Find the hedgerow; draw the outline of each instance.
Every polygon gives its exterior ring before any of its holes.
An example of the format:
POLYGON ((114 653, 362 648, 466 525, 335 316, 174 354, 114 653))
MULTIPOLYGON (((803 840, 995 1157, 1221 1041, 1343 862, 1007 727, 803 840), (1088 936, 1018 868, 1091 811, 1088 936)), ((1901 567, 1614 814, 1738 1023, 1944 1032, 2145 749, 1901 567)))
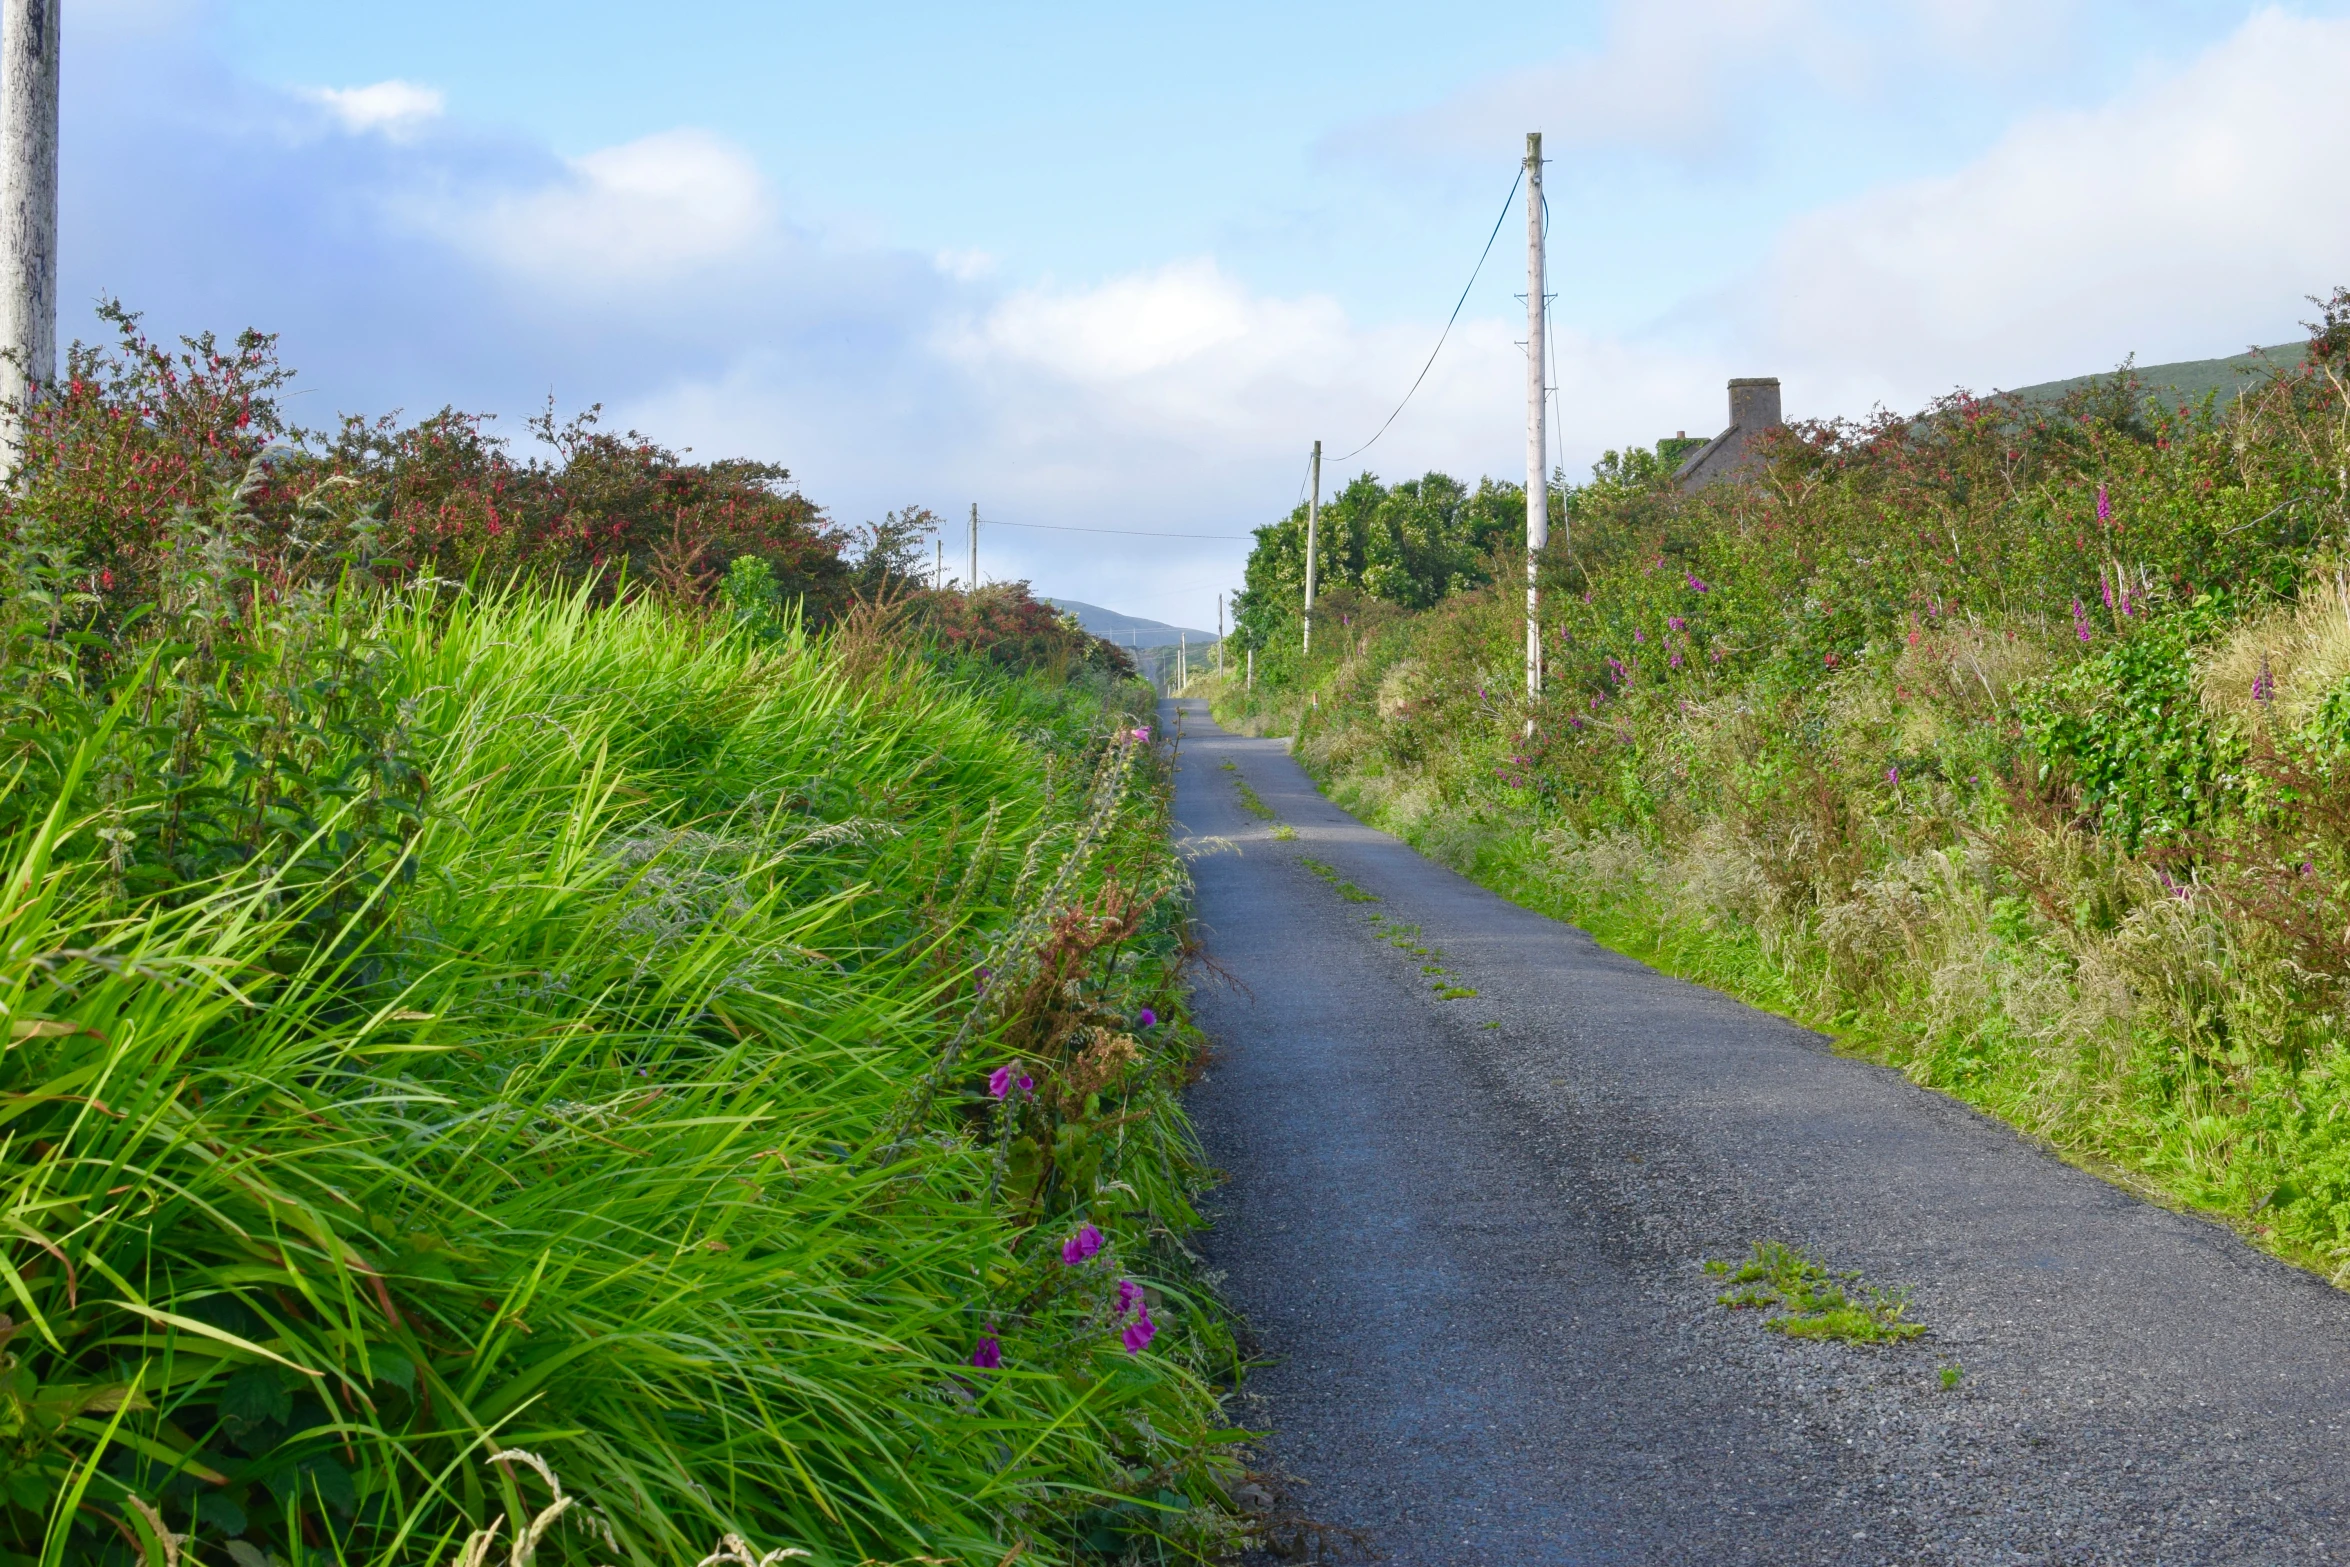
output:
POLYGON ((538 1560, 698 1561, 724 1536, 826 1562, 1191 1557, 1222 1540, 1226 1443, 1216 1392, 1234 1349, 1184 1250, 1202 1171, 1177 1100, 1198 1046, 1182 1006, 1188 886, 1167 844, 1167 765, 1147 733, 1148 693, 1014 590, 968 608, 961 638, 923 632, 951 615, 889 574, 864 598, 825 599, 861 569, 765 476, 584 436, 555 465, 516 467, 444 419, 354 456, 279 431, 265 341, 73 359, 78 383, 44 411, 0 552, 0 1010, 0 1155, 9 1233, 0 1250, 0 1555, 12 1560, 451 1561, 545 1522, 538 1560), (660 525, 696 547, 662 565, 660 525))
MULTIPOLYGON (((2148 396, 2126 370, 2052 405, 1954 395, 1913 416, 1795 427, 1775 437, 1755 483, 1677 494, 1657 462, 1613 454, 1566 502, 1543 560, 1545 694, 1523 697, 1523 609, 1510 591, 1472 587, 1428 608, 1345 583, 1327 594, 1310 663, 1298 653, 1296 620, 1258 628, 1257 689, 1218 695, 1227 722, 1288 733, 1335 796, 1520 899, 1579 920, 1621 946, 1829 1028, 1845 1042, 2013 1120, 2087 1162, 2229 1217, 2269 1245, 2350 1279, 2350 856, 2350 728, 2350 291, 2324 302, 2303 363, 2232 398, 2179 407, 2148 396)), ((1506 584, 1524 571, 1501 551, 1483 575, 1506 584)))

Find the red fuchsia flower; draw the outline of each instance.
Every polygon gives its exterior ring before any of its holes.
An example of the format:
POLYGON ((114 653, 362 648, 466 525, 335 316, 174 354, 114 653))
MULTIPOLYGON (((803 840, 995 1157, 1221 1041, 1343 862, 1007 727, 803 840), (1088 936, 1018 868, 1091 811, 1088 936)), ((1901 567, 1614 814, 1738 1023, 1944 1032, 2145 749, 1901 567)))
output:
POLYGON ((2106 487, 2102 482, 2097 486, 2095 505, 2096 517, 2100 524, 2110 523, 2112 515, 2112 508, 2106 487))
POLYGON ((1001 1368, 1002 1356, 999 1341, 992 1335, 980 1337, 969 1359, 969 1364, 984 1371, 1001 1368))
POLYGON ((2072 612, 2078 640, 2086 645, 2091 639, 2091 623, 2080 600, 2076 597, 2072 602, 2072 612))
POLYGON ((1137 1312, 1135 1319, 1123 1331, 1121 1337, 1124 1348, 1131 1355, 1137 1355, 1151 1342, 1157 1330, 1146 1307, 1137 1312))
POLYGON ((1061 1252, 1063 1263, 1068 1266, 1076 1266, 1088 1260, 1101 1250, 1104 1239, 1101 1231, 1093 1224, 1087 1223, 1065 1242, 1061 1252))
POLYGON ((1146 1030, 1155 1026, 1158 1020, 1156 1013, 1151 1008, 1145 1007, 1138 1012, 1136 1020, 1137 1027, 1146 1030))

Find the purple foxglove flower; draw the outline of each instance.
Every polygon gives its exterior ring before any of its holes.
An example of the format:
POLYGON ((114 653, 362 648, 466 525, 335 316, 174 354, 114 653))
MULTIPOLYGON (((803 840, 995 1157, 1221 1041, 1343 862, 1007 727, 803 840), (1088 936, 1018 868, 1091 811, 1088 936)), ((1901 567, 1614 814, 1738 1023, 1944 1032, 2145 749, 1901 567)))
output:
POLYGON ((999 1369, 1003 1361, 999 1342, 993 1335, 981 1337, 969 1358, 969 1364, 980 1369, 999 1369))
POLYGON ((1686 630, 1687 623, 1685 618, 1675 615, 1668 617, 1667 624, 1669 630, 1677 632, 1686 630))
POLYGON ((999 1100, 1004 1099, 1010 1091, 1014 1076, 1013 1069, 1009 1064, 996 1068, 990 1075, 988 1081, 990 1095, 999 1100))
POLYGON ((1888 767, 1886 776, 1888 783, 1898 786, 1900 780, 1898 766, 1888 767))
POLYGON ((1150 1343, 1157 1330, 1145 1307, 1137 1313, 1135 1320, 1124 1329, 1121 1335, 1123 1346, 1130 1355, 1137 1354, 1150 1343))
POLYGON ((2072 602, 2072 611, 2078 640, 2085 644, 2091 640, 2091 625, 2081 601, 2076 597, 2072 602))
POLYGON ((2115 607, 2115 601, 2112 583, 2105 573, 2101 571, 2101 594, 2105 607, 2111 610, 2115 607))
POLYGON ((1153 1009, 1146 1007, 1140 1010, 1136 1018, 1137 1027, 1146 1030, 1155 1026, 1158 1020, 1157 1015, 1153 1009))
POLYGON ((1671 668, 1677 669, 1683 666, 1683 655, 1677 650, 1670 655, 1669 664, 1671 668))
POLYGON ((1117 1286, 1114 1318, 1122 1318, 1145 1299, 1142 1287, 1131 1279, 1121 1279, 1117 1286))
POLYGON ((1101 1250, 1104 1238, 1101 1231, 1093 1224, 1087 1223, 1065 1242, 1061 1254, 1065 1265, 1076 1266, 1089 1259, 1101 1250))
POLYGON ((2112 507, 2105 484, 2101 483, 2097 486, 2095 506, 2097 521, 2102 524, 2110 522, 2112 515, 2112 507))
POLYGON ((1687 576, 1687 584, 1690 589, 1699 593, 1705 593, 1710 592, 1710 586, 1693 574, 1687 576))
POLYGON ((1646 640, 1644 631, 1635 628, 1634 637, 1636 643, 1644 644, 1646 640))
POLYGON ((1133 740, 1143 743, 1148 743, 1150 739, 1150 730, 1147 726, 1134 728, 1130 733, 1133 740))

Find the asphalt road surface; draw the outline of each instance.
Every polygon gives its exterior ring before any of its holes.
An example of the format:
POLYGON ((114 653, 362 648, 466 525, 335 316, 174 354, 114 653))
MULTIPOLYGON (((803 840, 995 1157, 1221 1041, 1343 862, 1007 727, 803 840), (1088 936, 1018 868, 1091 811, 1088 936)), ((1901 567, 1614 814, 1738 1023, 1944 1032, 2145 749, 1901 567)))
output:
POLYGON ((1191 1103, 1212 1158, 1225 1172, 1205 1249, 1266 1363, 1247 1380, 1240 1418, 1270 1432, 1263 1449, 1278 1528, 1404 1567, 1602 1563, 2350 1563, 2350 1296, 2249 1249, 2223 1228, 2156 1208, 2049 1156, 2011 1130, 1883 1069, 1834 1055, 1819 1036, 1601 949, 1581 931, 1510 905, 1323 800, 1278 741, 1228 737, 1185 701, 1176 799, 1207 952, 1235 983, 1203 982, 1195 1000, 1217 1052, 1191 1103), (1789 1241, 1880 1286, 1909 1288, 1926 1337, 1894 1348, 1794 1341, 1719 1305, 1703 1259, 1743 1257, 1757 1240, 1789 1241), (1247 781, 1295 839, 1243 809, 1235 778, 1247 781), (1353 902, 1303 862, 1310 856, 1378 900, 1353 902), (1400 950, 1374 918, 1414 927, 1427 958, 1400 950))

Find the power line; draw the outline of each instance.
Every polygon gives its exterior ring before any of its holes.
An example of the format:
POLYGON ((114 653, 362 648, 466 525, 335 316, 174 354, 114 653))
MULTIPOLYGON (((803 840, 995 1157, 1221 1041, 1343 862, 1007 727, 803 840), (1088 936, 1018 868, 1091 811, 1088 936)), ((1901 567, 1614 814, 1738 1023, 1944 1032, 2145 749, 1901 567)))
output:
POLYGON ((1253 540, 1253 535, 1219 535, 1165 532, 1145 530, 1125 530, 1009 521, 991 516, 981 519, 994 526, 1008 526, 1055 531, 1071 531, 1122 536, 1246 542, 1253 540))
POLYGON ((1360 454, 1381 438, 1416 393, 1435 361, 1459 316, 1508 214, 1524 172, 1521 166, 1489 237, 1487 243, 1446 324, 1431 354, 1402 400, 1370 439, 1354 450, 1331 460, 1345 462, 1360 454))

